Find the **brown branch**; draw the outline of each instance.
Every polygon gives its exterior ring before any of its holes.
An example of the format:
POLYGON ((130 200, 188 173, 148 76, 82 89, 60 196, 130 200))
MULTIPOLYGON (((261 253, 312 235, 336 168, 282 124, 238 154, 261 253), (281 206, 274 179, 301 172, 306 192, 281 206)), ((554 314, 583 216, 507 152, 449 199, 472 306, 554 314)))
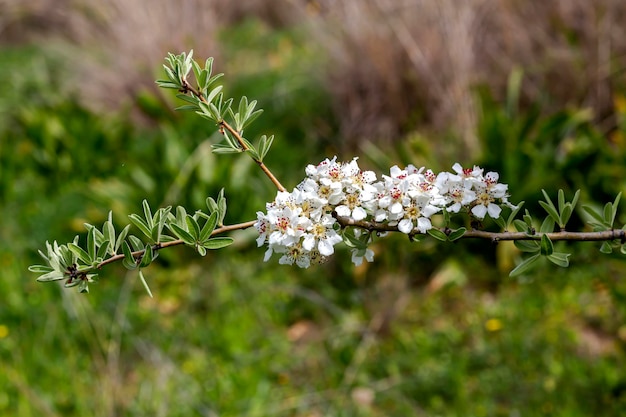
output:
MULTIPOLYGON (((249 222, 235 224, 221 227, 214 230, 211 234, 212 236, 235 230, 242 230, 253 226, 256 220, 248 221, 249 222)), ((156 244, 151 248, 154 250, 180 245, 185 243, 181 238, 177 240, 156 244)), ((121 260, 125 257, 122 253, 111 257, 98 264, 94 269, 100 269, 104 266, 121 260)), ((132 254, 135 259, 139 259, 144 254, 145 250, 133 251, 132 254)), ((83 272, 90 272, 88 271, 80 271, 83 272)))
MULTIPOLYGON (((530 234, 523 232, 493 232, 477 230, 468 230, 461 238, 469 239, 473 238, 488 239, 495 242, 500 241, 531 240, 540 240, 544 234, 548 236, 552 241, 605 241, 620 240, 626 243, 626 231, 621 229, 595 232, 575 232, 563 231, 550 233, 540 233, 530 234)), ((387 224, 368 221, 358 221, 345 217, 335 216, 339 224, 343 227, 350 226, 357 227, 371 231, 388 232, 398 232, 397 226, 391 226, 387 224)), ((448 235, 454 230, 446 229, 438 229, 448 235)), ((415 235, 424 234, 415 229, 410 233, 415 235)))
MULTIPOLYGON (((243 151, 249 150, 249 148, 243 140, 242 136, 229 124, 224 119, 218 122, 220 128, 220 132, 228 131, 229 133, 233 135, 241 147, 243 151)), ((279 191, 286 191, 286 189, 278 180, 262 161, 253 157, 252 158, 266 175, 269 178, 279 191)), ((185 93, 190 92, 204 103, 208 104, 205 97, 201 92, 194 88, 184 78, 182 92, 185 93)))

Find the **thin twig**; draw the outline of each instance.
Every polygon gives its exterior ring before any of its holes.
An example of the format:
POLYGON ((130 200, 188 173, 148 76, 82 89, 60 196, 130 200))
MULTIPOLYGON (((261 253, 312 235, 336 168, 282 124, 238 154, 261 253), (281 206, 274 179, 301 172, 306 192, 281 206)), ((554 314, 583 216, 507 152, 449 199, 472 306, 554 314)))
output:
MULTIPOLYGON (((221 133, 225 130, 234 136, 243 151, 249 150, 249 148, 244 141, 240 133, 224 120, 218 121, 221 133)), ((269 178, 279 191, 286 191, 286 189, 278 180, 262 161, 255 158, 252 158, 266 175, 269 178)), ((183 91, 192 93, 196 97, 204 103, 209 104, 203 94, 192 86, 185 80, 183 80, 183 91)))
MULTIPOLYGON (((257 220, 247 221, 249 222, 235 224, 221 227, 214 230, 211 234, 211 236, 224 233, 229 231, 246 229, 253 226, 257 220)), ((152 249, 156 250, 179 245, 186 243, 181 239, 155 244, 152 249)), ((126 256, 122 254, 118 254, 111 257, 98 264, 94 269, 99 269, 106 265, 122 260, 126 256)), ((136 260, 144 254, 145 250, 140 250, 131 253, 136 260)), ((81 271, 85 273, 90 271, 81 271)))
MULTIPOLYGON (((477 230, 468 230, 461 238, 469 239, 473 238, 488 239, 495 242, 500 241, 523 240, 541 240, 544 234, 553 241, 608 241, 617 240, 626 241, 626 231, 621 229, 595 232, 574 232, 564 231, 548 233, 541 233, 529 234, 525 232, 493 232, 477 230)), ((335 216, 338 222, 342 227, 351 226, 362 228, 370 231, 389 232, 398 232, 397 226, 368 221, 357 221, 347 217, 335 216)), ((450 229, 438 229, 448 235, 454 231, 450 229)), ((410 233, 415 235, 422 234, 416 228, 410 233)))

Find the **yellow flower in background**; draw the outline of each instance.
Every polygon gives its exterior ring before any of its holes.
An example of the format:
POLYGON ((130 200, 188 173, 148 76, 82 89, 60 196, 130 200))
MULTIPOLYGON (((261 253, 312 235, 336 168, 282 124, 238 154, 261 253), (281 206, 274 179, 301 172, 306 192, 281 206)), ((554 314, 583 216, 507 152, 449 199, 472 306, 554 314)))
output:
POLYGON ((4 325, 5 324, 0 324, 0 339, 6 338, 9 334, 9 330, 8 326, 4 325))
POLYGON ((500 330, 503 328, 503 324, 501 320, 494 318, 490 319, 485 322, 485 329, 490 332, 495 332, 500 330))

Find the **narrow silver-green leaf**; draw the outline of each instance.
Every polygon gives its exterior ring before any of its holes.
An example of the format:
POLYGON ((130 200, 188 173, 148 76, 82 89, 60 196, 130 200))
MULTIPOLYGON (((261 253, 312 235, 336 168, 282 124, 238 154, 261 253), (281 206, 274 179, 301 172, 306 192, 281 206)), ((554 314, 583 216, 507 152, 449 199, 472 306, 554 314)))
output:
POLYGON ((442 241, 446 241, 448 240, 448 236, 440 230, 432 228, 434 229, 430 229, 427 231, 429 235, 438 240, 442 241))
POLYGON ((199 241, 204 242, 210 237, 217 224, 218 218, 218 212, 214 211, 210 216, 204 225, 199 235, 199 241))
POLYGON ((554 206, 543 201, 539 201, 539 203, 546 211, 553 220, 554 222, 558 223, 560 219, 559 220, 559 215, 554 206))
POLYGON ((565 205, 565 197, 563 189, 559 189, 557 198, 558 200, 558 211, 561 212, 562 212, 565 205))
POLYGON ((54 268, 44 265, 32 265, 28 267, 28 271, 35 273, 48 273, 54 271, 54 268))
POLYGON ((621 197, 621 191, 616 197, 612 205, 611 225, 611 226, 614 224, 615 218, 617 214, 618 207, 621 197))
POLYGON ((541 248, 540 247, 540 243, 536 241, 515 240, 514 244, 520 251, 532 253, 539 252, 541 248))
POLYGON ((88 263, 95 259, 97 250, 96 249, 95 227, 92 227, 89 231, 87 235, 87 248, 88 256, 90 260, 88 263))
POLYGON ((152 292, 151 291, 143 274, 140 268, 139 270, 139 277, 148 295, 152 298, 153 298, 152 292))
POLYGON ((515 268, 509 273, 509 277, 516 277, 524 274, 531 269, 534 265, 540 258, 541 254, 537 254, 525 259, 515 268))
POLYGON ((554 220, 551 216, 547 216, 542 223, 540 227, 540 232, 543 233, 549 233, 554 232, 555 221, 554 220))
POLYGON ((613 250, 611 244, 608 242, 603 242, 601 246, 600 251, 602 253, 609 254, 613 252, 613 250))
POLYGON ((605 225, 605 223, 604 219, 601 214, 595 211, 592 207, 585 205, 581 206, 585 212, 598 222, 597 224, 601 225, 605 225))
POLYGON ((110 243, 109 241, 105 241, 98 249, 96 256, 96 259, 104 259, 108 253, 109 255, 110 253, 110 243))
POLYGON ((197 221, 193 216, 187 215, 186 219, 187 225, 189 232, 193 237, 194 241, 198 241, 200 234, 200 229, 199 225, 197 221))
POLYGON ((466 233, 467 229, 463 227, 460 228, 453 231, 448 235, 448 239, 449 241, 453 241, 457 240, 463 236, 466 233))
POLYGON ((146 236, 150 238, 152 237, 152 232, 151 227, 147 224, 145 220, 136 214, 130 214, 129 217, 130 221, 146 236))
POLYGON ((553 252, 552 254, 547 256, 548 260, 553 263, 559 266, 564 267, 568 267, 569 265, 569 259, 570 254, 566 253, 553 252))
POLYGON ((152 262, 153 258, 153 253, 152 246, 148 243, 145 247, 144 252, 141 258, 141 261, 139 267, 142 268, 147 267, 152 262))
POLYGON ((541 255, 547 256, 552 254, 554 250, 553 244, 551 240, 548 236, 547 234, 543 234, 541 238, 541 255))
POLYGON ((137 251, 143 249, 144 244, 143 243, 139 238, 133 235, 130 235, 128 238, 132 247, 134 251, 137 251))
POLYGON ((612 219, 612 215, 613 211, 612 205, 610 202, 605 204, 603 213, 604 221, 608 226, 608 227, 612 227, 613 223, 612 219))
POLYGON ((211 250, 218 249, 231 245, 234 241, 232 238, 228 237, 215 237, 217 238, 212 238, 202 243, 202 246, 206 248, 211 250))
POLYGON ((92 259, 86 251, 79 246, 73 243, 68 243, 68 247, 77 257, 77 258, 85 264, 90 264, 92 263, 92 259))
POLYGON ((560 220, 559 224, 561 228, 564 228, 567 223, 569 220, 573 211, 573 207, 570 203, 566 203, 560 211, 560 220))
MULTIPOLYGON (((153 226, 153 218, 150 207, 148 201, 144 199, 142 203, 145 219, 147 225, 149 230, 151 230, 153 226)), ((147 235, 150 236, 150 234, 147 235)))
POLYGON ((197 242, 196 241, 192 235, 186 230, 185 230, 176 224, 172 223, 170 227, 176 236, 181 239, 188 245, 193 245, 197 242))
POLYGON ((137 266, 136 260, 132 254, 132 251, 129 245, 125 240, 122 245, 122 249, 124 256, 124 263, 123 261, 124 266, 128 269, 135 269, 137 266))
POLYGON ((122 244, 125 240, 128 233, 130 229, 130 225, 126 225, 121 231, 117 237, 115 244, 114 252, 117 253, 120 249, 122 244))
POLYGON ((45 282, 61 280, 65 278, 65 276, 63 272, 54 270, 54 271, 49 272, 35 279, 39 282, 45 282))

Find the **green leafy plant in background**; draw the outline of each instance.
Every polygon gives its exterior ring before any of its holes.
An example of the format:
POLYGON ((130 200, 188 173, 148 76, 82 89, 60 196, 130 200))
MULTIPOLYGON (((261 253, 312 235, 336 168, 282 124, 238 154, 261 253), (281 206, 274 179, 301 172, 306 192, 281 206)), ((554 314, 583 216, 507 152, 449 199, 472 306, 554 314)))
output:
POLYGON ((221 249, 234 243, 232 238, 218 235, 254 226, 259 231, 258 246, 267 244, 266 261, 275 253, 282 255, 278 262, 306 267, 313 263, 325 262, 334 252, 334 246, 343 240, 352 252, 352 260, 357 265, 374 259, 369 246, 379 237, 389 232, 402 232, 415 242, 429 236, 440 241, 456 241, 460 239, 484 239, 494 242, 512 240, 520 250, 531 255, 510 272, 512 276, 524 274, 542 257, 563 268, 569 266, 569 254, 555 251, 553 241, 603 241, 601 251, 607 253, 618 247, 626 254, 626 226, 615 229, 615 222, 620 194, 600 212, 584 205, 592 231, 573 232, 565 229, 578 203, 579 192, 568 202, 560 189, 556 206, 544 190, 545 201, 538 202, 547 214, 537 230, 535 219, 527 209, 521 219, 515 219, 523 204, 514 205, 509 202, 507 184, 500 184, 497 172, 484 173, 481 167, 463 168, 459 163, 453 166, 454 173, 443 172, 438 174, 409 165, 404 170, 394 165, 380 182, 372 171, 361 171, 355 160, 343 163, 328 159, 306 168, 307 177, 290 194, 264 162, 274 140, 273 136, 262 135, 256 142, 246 138, 246 129, 261 113, 256 101, 242 97, 237 105, 223 94, 223 86, 215 84, 223 74, 213 74, 213 60, 209 57, 201 67, 191 53, 169 54, 164 65, 167 78, 156 82, 161 88, 178 90, 177 97, 186 103, 176 109, 193 112, 216 125, 224 141, 212 145, 213 152, 219 154, 248 154, 278 191, 277 198, 266 206, 267 213, 257 212, 257 220, 224 226, 227 207, 223 189, 215 200, 210 197, 206 200, 207 210, 188 214, 183 206, 158 208, 154 213, 147 201, 143 201, 143 215, 130 214, 130 221, 141 234, 130 234, 130 224, 116 233, 111 212, 101 229, 87 223, 86 245, 81 246, 78 236, 68 244, 46 243, 46 250, 39 252, 47 264, 30 266, 31 271, 40 274, 38 281, 64 281, 66 287, 77 286, 81 292, 88 292, 88 284, 96 281, 100 268, 119 260, 128 269, 137 269, 142 283, 151 295, 142 270, 153 262, 164 248, 179 245, 190 246, 203 256, 210 250, 221 249), (451 228, 451 216, 464 215, 466 226, 451 228), (497 231, 486 230, 485 221, 490 218, 497 227, 497 231))

